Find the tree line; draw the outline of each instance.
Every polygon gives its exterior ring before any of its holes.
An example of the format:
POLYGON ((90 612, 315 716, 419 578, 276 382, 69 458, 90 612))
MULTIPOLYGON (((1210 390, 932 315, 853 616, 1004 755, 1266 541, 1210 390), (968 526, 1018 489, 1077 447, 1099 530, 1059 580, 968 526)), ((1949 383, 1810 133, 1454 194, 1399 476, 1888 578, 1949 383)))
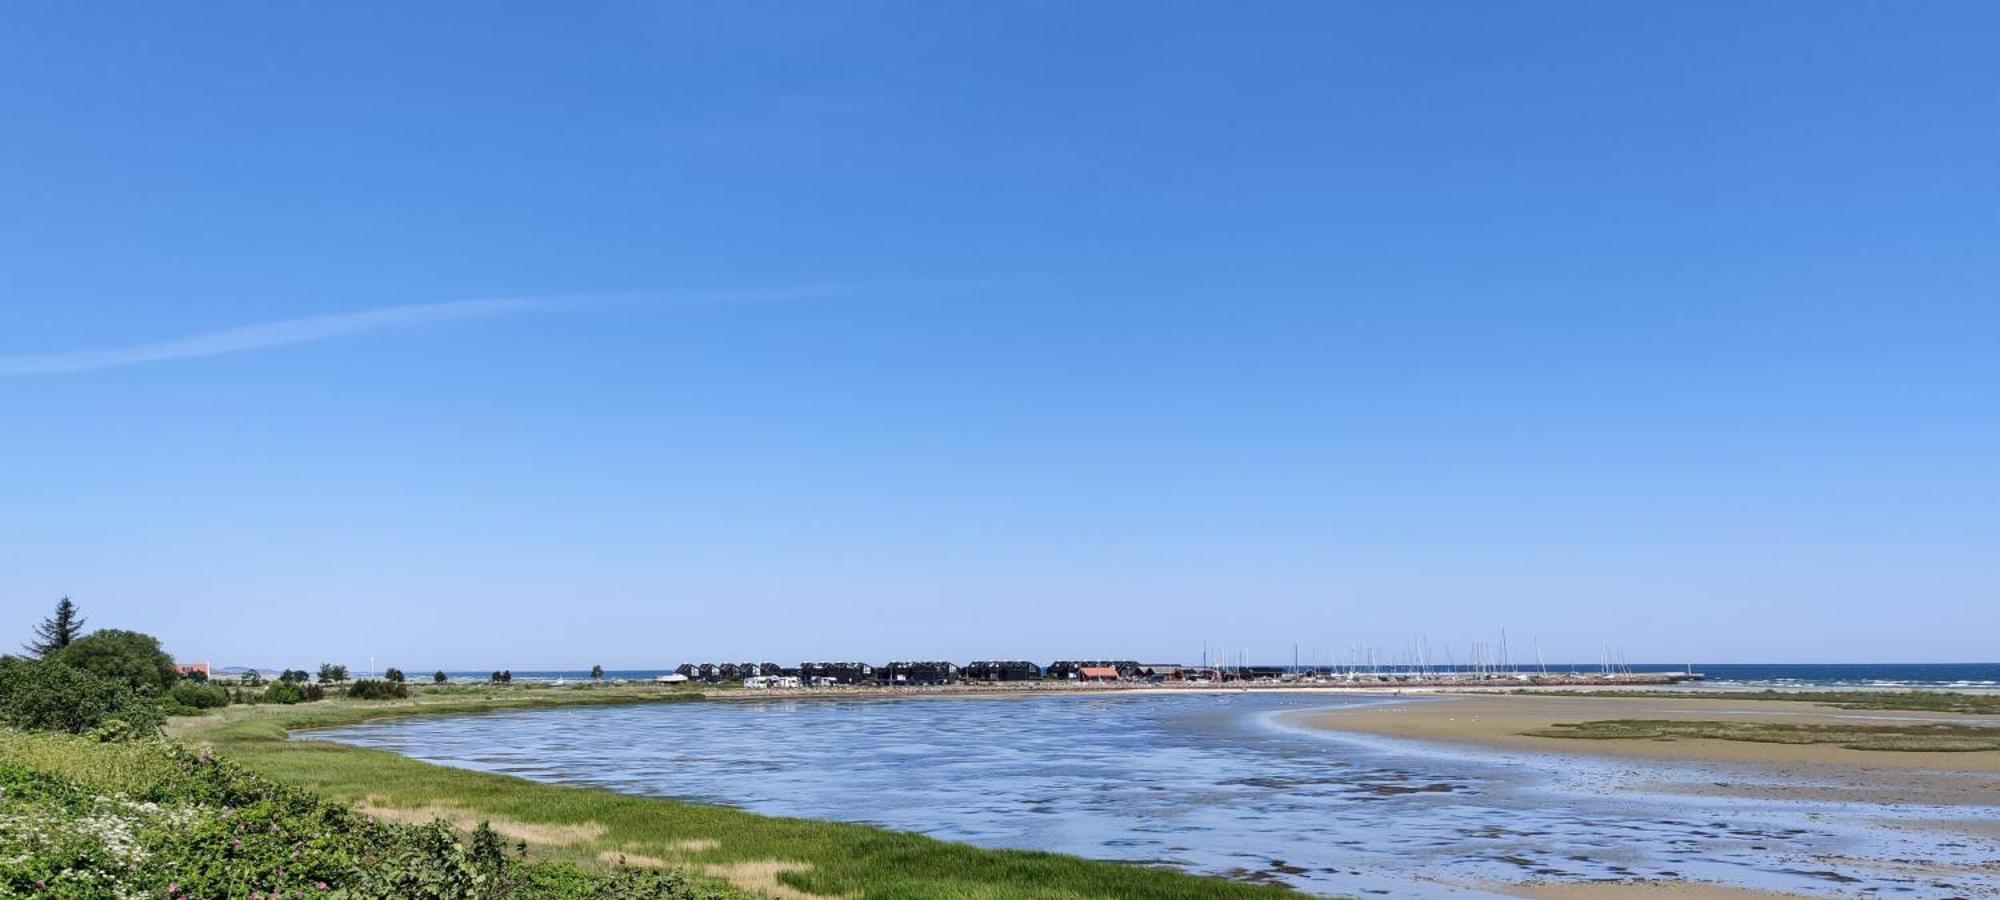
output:
POLYGON ((224 686, 197 669, 183 674, 155 636, 124 629, 85 630, 87 621, 71 598, 63 597, 50 615, 34 626, 32 640, 23 646, 26 656, 0 656, 0 723, 24 730, 95 734, 105 739, 159 732, 166 717, 243 703, 292 704, 324 700, 330 687, 344 687, 346 696, 362 699, 396 699, 409 696, 402 671, 392 669, 381 679, 362 679, 350 683, 346 666, 322 663, 316 676, 302 669, 286 669, 268 683, 254 670, 224 686))
MULTIPOLYGON (((166 716, 197 714, 205 710, 237 704, 296 704, 324 700, 332 690, 358 700, 390 700, 410 697, 406 673, 390 666, 377 678, 351 679, 347 665, 323 662, 316 670, 285 668, 269 681, 254 669, 230 679, 213 678, 198 669, 182 673, 154 635, 122 629, 85 630, 88 621, 71 598, 63 597, 48 616, 35 625, 23 656, 0 656, 0 722, 20 729, 116 734, 157 732, 166 716)), ((505 669, 491 672, 489 684, 512 685, 514 673, 505 669)), ((450 677, 440 669, 430 676, 434 685, 448 684, 450 677)), ((601 664, 590 671, 594 682, 604 678, 601 664)))

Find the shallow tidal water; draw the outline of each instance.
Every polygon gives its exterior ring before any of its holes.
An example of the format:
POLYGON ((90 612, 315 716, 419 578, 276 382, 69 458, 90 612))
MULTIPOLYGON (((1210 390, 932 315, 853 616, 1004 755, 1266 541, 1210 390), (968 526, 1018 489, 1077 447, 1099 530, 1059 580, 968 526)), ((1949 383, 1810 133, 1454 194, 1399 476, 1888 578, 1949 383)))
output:
POLYGON ((1382 700, 1342 696, 1247 693, 715 702, 554 709, 393 721, 312 733, 310 737, 386 749, 431 762, 554 782, 731 805, 759 813, 861 822, 991 847, 1039 849, 1289 885, 1312 892, 1415 896, 1481 896, 1492 882, 1693 879, 1832 896, 2000 897, 2000 842, 1925 825, 1941 818, 2000 820, 2000 797, 1989 805, 1951 808, 1757 800, 1636 792, 1635 785, 1718 781, 1718 769, 1568 757, 1477 754, 1433 745, 1331 734, 1286 725, 1287 713, 1382 700))

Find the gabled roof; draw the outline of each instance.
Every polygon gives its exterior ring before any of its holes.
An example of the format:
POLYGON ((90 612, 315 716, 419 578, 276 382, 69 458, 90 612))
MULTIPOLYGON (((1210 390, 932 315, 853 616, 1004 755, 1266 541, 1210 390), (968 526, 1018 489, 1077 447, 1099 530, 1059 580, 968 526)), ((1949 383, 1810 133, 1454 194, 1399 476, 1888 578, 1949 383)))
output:
POLYGON ((1118 671, 1112 667, 1091 667, 1087 666, 1080 669, 1080 676, 1088 678, 1118 678, 1118 671))

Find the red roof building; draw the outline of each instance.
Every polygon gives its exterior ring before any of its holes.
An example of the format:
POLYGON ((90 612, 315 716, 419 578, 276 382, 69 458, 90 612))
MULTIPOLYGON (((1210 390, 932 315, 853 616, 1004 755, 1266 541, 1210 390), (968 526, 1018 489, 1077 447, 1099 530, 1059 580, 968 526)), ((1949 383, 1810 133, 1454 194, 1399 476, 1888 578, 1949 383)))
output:
POLYGON ((1080 668, 1079 675, 1083 680, 1117 680, 1119 676, 1116 668, 1106 666, 1102 667, 1092 667, 1088 666, 1080 668))

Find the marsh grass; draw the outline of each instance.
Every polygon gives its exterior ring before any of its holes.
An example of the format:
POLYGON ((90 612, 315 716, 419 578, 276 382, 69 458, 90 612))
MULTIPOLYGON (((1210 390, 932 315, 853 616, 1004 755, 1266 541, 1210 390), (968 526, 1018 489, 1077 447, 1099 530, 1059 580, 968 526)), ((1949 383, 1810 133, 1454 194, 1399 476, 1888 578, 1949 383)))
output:
POLYGON ((172 776, 171 763, 142 742, 102 743, 59 733, 36 733, 0 730, 0 760, 110 793, 137 795, 172 776))
POLYGON ((1842 725, 1629 719, 1557 724, 1546 729, 1526 732, 1529 736, 1592 740, 1655 740, 1704 739, 1800 745, 1833 745, 1856 750, 1916 752, 1972 752, 2000 750, 2000 728, 1948 724, 1914 723, 1907 725, 1842 725))
POLYGON ((459 821, 489 818, 591 839, 531 844, 531 855, 597 867, 607 859, 642 859, 721 878, 774 895, 873 898, 1050 898, 1233 898, 1297 896, 1284 889, 1195 876, 1167 870, 1038 852, 989 850, 860 825, 762 816, 726 807, 620 794, 600 789, 542 784, 518 778, 431 765, 384 751, 311 740, 309 733, 288 740, 288 732, 350 724, 388 717, 611 703, 699 701, 699 692, 648 685, 579 686, 572 688, 490 686, 415 689, 409 701, 378 702, 334 700, 288 707, 234 707, 197 719, 178 720, 176 730, 185 741, 210 744, 217 752, 278 780, 310 788, 331 799, 404 809, 448 808, 459 821))

